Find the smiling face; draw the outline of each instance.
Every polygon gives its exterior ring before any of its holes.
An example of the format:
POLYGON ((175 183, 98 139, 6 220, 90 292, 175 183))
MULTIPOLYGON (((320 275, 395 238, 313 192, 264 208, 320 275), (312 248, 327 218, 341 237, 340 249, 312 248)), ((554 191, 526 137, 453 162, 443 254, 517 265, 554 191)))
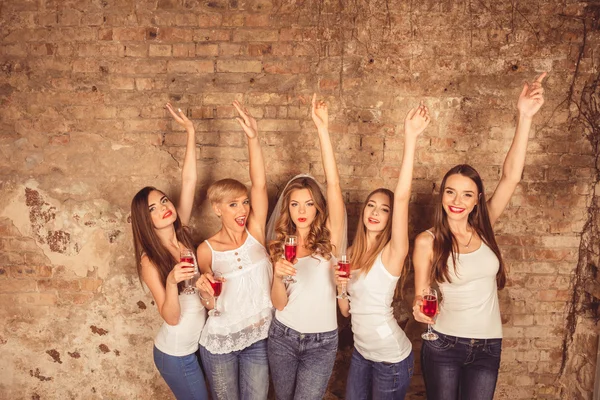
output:
POLYGON ((177 220, 177 213, 175 207, 165 194, 157 190, 153 190, 148 195, 148 208, 154 228, 158 230, 171 225, 177 220))
POLYGON ((214 211, 221 219, 224 226, 234 231, 244 231, 250 211, 250 201, 246 192, 235 197, 213 205, 214 211))
POLYGON ((374 232, 382 232, 388 224, 391 211, 390 197, 383 192, 378 192, 371 195, 363 211, 363 222, 367 231, 374 232))
POLYGON ((466 219, 478 203, 479 194, 476 183, 471 179, 459 174, 454 174, 447 177, 443 190, 442 201, 442 206, 448 218, 454 220, 466 219))
POLYGON ((304 188, 293 190, 290 194, 290 199, 288 208, 290 216, 297 229, 309 228, 313 222, 317 214, 317 208, 310 190, 304 188))

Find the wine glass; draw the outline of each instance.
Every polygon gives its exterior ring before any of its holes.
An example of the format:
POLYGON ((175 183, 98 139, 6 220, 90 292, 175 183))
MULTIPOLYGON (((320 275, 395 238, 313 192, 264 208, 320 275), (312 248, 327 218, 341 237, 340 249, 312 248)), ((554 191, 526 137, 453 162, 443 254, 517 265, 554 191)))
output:
MULTIPOLYGON (((438 298, 436 290, 432 288, 428 288, 423 290, 423 294, 422 313, 431 318, 433 318, 437 314, 438 304, 438 298)), ((430 341, 437 340, 439 335, 432 331, 431 324, 428 324, 428 330, 421 335, 422 339, 430 341)))
MULTIPOLYGON (((297 237, 293 235, 286 235, 284 246, 284 255, 286 260, 291 263, 296 258, 297 250, 297 237)), ((283 283, 289 284, 290 283, 296 283, 296 280, 290 275, 288 275, 283 278, 283 283)))
POLYGON ((198 267, 195 261, 194 255, 192 250, 183 247, 180 251, 180 262, 184 262, 188 263, 193 264, 193 267, 183 267, 186 268, 194 268, 195 275, 191 278, 183 281, 183 287, 182 294, 196 294, 197 290, 195 287, 195 282, 198 278, 198 267))
MULTIPOLYGON (((339 274, 345 276, 343 277, 348 277, 350 273, 351 269, 351 265, 350 260, 345 254, 340 256, 342 257, 341 258, 339 262, 338 260, 339 271, 342 273, 339 274)), ((342 293, 339 295, 335 297, 338 299, 348 299, 349 297, 348 293, 347 292, 346 284, 345 281, 342 285, 342 293)))
POLYGON ((209 316, 213 316, 216 317, 221 315, 221 313, 217 307, 217 302, 222 290, 223 281, 224 281, 222 274, 219 272, 213 272, 213 278, 214 282, 210 282, 212 288, 214 292, 214 308, 208 312, 209 316))

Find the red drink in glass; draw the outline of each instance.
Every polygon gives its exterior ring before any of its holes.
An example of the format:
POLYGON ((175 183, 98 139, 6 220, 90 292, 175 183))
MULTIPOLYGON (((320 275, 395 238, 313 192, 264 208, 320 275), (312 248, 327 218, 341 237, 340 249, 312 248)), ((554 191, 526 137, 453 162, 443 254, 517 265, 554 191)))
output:
POLYGON ((285 247, 285 258, 288 262, 292 262, 296 257, 297 250, 297 246, 295 245, 290 245, 286 244, 285 247))
POLYGON ((342 272, 344 276, 349 276, 351 267, 350 262, 338 262, 339 267, 339 271, 342 272))
POLYGON ((220 294, 222 290, 222 282, 220 281, 216 281, 214 282, 210 282, 212 288, 214 292, 214 297, 218 297, 220 294))
POLYGON ((437 312, 437 307, 438 303, 437 301, 437 297, 433 295, 425 295, 423 299, 423 303, 422 310, 423 314, 431 318, 435 316, 437 312))
POLYGON ((194 261, 193 257, 183 257, 183 255, 180 259, 180 262, 184 262, 192 264, 192 266, 183 266, 183 268, 194 268, 193 263, 194 265, 194 261))

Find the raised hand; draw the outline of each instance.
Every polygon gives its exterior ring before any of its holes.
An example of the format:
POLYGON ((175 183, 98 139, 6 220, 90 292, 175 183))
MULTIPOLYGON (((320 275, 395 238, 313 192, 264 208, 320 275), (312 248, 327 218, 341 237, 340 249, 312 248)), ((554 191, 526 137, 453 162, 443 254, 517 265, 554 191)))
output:
POLYGON ((241 105, 236 99, 232 104, 236 109, 241 117, 236 117, 236 119, 243 129, 246 134, 248 138, 252 139, 257 137, 258 128, 256 120, 253 118, 246 108, 241 105))
POLYGON ((536 114, 544 103, 544 99, 543 95, 544 91, 542 84, 543 79, 546 77, 547 73, 543 72, 530 84, 525 81, 523 89, 518 99, 517 108, 521 115, 530 118, 536 114))
POLYGON ((166 107, 172 116, 175 121, 181 126, 185 128, 186 130, 191 131, 189 130, 194 130, 194 126, 192 121, 188 119, 184 112, 179 108, 178 107, 177 113, 169 102, 168 104, 167 102, 166 107))
POLYGON ((429 115, 429 111, 427 107, 421 101, 420 105, 410 110, 407 115, 404 122, 404 129, 406 137, 416 138, 422 133, 429 124, 431 120, 429 115))
POLYGON ((312 99, 312 104, 311 115, 314 122, 318 130, 328 129, 328 111, 327 106, 325 102, 321 100, 317 101, 317 96, 314 92, 312 99))

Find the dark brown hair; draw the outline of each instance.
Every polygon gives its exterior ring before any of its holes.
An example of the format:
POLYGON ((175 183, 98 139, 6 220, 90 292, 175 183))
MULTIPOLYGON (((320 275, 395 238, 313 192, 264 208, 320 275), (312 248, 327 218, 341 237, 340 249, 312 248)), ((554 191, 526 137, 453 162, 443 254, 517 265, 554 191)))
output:
POLYGON ((441 183, 438 199, 434 215, 433 233, 435 237, 433 248, 433 261, 431 275, 432 281, 443 282, 450 282, 448 259, 451 255, 456 272, 456 261, 458 250, 458 243, 451 231, 447 219, 447 215, 442 205, 442 200, 444 193, 447 179, 452 175, 458 174, 470 179, 476 184, 478 192, 478 202, 468 217, 468 223, 482 240, 494 253, 497 257, 499 262, 499 269, 496 276, 498 289, 503 289, 506 282, 506 272, 501 253, 497 244, 489 216, 483 183, 479 174, 474 168, 466 164, 461 164, 450 169, 445 175, 441 183))
MULTIPOLYGON (((174 258, 161 242, 156 233, 151 218, 148 205, 148 197, 153 190, 163 194, 165 193, 153 187, 143 187, 134 197, 131 203, 131 219, 133 235, 135 256, 138 274, 141 283, 142 283, 141 270, 141 260, 144 253, 155 267, 159 273, 162 283, 166 288, 166 279, 173 267, 179 260, 174 258)), ((178 215, 174 223, 176 236, 179 242, 189 249, 193 251, 195 247, 187 228, 182 225, 178 215)))
POLYGON ((275 222, 275 238, 269 244, 270 257, 273 264, 282 257, 285 238, 286 235, 296 233, 296 227, 289 213, 289 206, 291 194, 294 190, 304 189, 308 189, 311 194, 313 200, 317 211, 315 218, 311 224, 305 247, 311 251, 311 254, 318 254, 329 261, 332 251, 331 236, 330 231, 326 226, 327 216, 328 218, 326 201, 317 183, 314 179, 306 177, 300 177, 291 181, 287 186, 282 194, 282 201, 279 219, 275 222))

